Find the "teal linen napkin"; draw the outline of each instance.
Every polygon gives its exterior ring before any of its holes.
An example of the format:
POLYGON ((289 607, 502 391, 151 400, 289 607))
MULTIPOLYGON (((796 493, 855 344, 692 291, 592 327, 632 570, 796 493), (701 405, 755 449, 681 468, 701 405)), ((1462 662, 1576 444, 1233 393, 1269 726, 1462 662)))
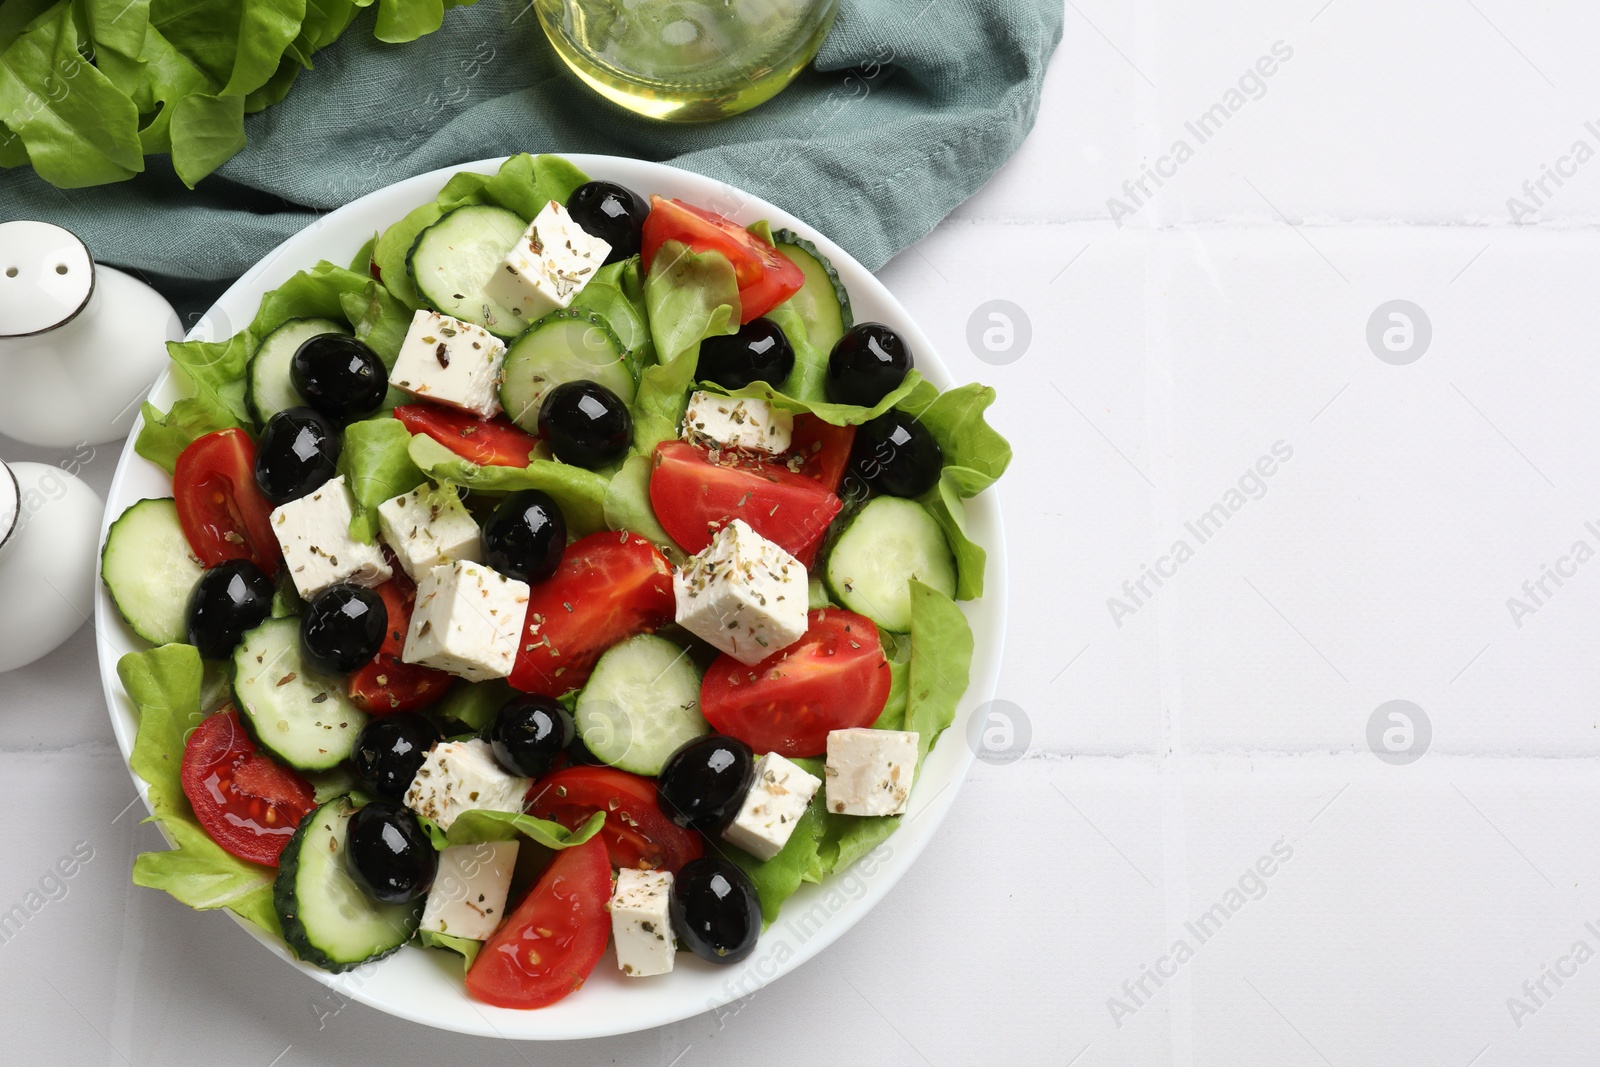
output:
POLYGON ((333 45, 315 54, 315 68, 302 73, 283 102, 246 120, 248 146, 191 192, 178 181, 163 157, 151 157, 148 171, 125 183, 82 190, 55 190, 23 168, 0 172, 0 220, 31 218, 61 224, 83 237, 98 260, 140 271, 166 293, 191 323, 230 280, 322 212, 411 175, 452 164, 522 151, 607 153, 670 162, 767 198, 809 222, 873 270, 926 234, 1012 155, 1034 121, 1045 67, 1062 31, 1061 0, 843 0, 836 24, 812 67, 776 98, 743 115, 707 125, 674 126, 636 117, 595 95, 573 77, 550 48, 525 0, 482 0, 448 12, 442 30, 408 45, 383 45, 372 38, 370 9, 333 45))

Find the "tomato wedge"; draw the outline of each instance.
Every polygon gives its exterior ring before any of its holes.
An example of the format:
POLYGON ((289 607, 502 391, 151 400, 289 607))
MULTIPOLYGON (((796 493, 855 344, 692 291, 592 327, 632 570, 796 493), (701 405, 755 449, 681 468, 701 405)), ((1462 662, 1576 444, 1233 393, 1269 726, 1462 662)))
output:
POLYGON ((715 729, 748 743, 755 752, 776 752, 786 757, 820 756, 826 752, 827 735, 831 730, 870 726, 881 714, 889 694, 891 677, 875 625, 865 617, 835 607, 809 612, 807 633, 796 643, 751 667, 725 654, 718 657, 704 675, 701 694, 702 714, 715 729))
POLYGON ((704 854, 704 840, 696 833, 677 826, 664 815, 658 805, 655 780, 604 766, 570 766, 546 775, 529 789, 529 809, 534 815, 560 823, 572 830, 580 826, 596 811, 607 811, 607 820, 596 838, 602 840, 612 868, 666 869, 675 873, 684 864, 704 854))
POLYGON ((174 494, 180 523, 195 555, 206 568, 231 559, 250 559, 270 577, 277 571, 282 552, 269 522, 272 506, 256 485, 254 472, 256 453, 254 442, 243 430, 234 428, 209 433, 195 440, 177 457, 174 473, 174 494))
POLYGON ((583 685, 601 654, 613 645, 635 634, 651 631, 674 620, 675 604, 670 564, 650 542, 630 534, 603 532, 583 537, 569 545, 554 576, 532 587, 515 664, 508 680, 518 690, 554 697, 583 685))
POLYGON ((792 441, 789 455, 800 460, 797 473, 816 481, 830 492, 837 494, 847 469, 856 431, 855 426, 835 426, 809 413, 801 413, 794 418, 792 441))
POLYGON ((743 519, 753 530, 787 550, 809 568, 830 524, 843 507, 839 497, 812 478, 789 470, 783 463, 758 461, 722 451, 714 463, 707 448, 671 440, 657 446, 649 487, 652 506, 663 527, 683 550, 693 555, 709 545, 716 531, 733 519, 743 519))
POLYGON ((611 870, 603 844, 595 837, 583 844, 562 850, 519 904, 483 946, 466 976, 466 992, 479 1001, 504 1008, 533 1009, 554 1004, 580 987, 593 970, 605 950, 611 926, 607 905, 611 891, 611 870))
POLYGON ((392 412, 412 434, 425 434, 456 454, 481 466, 526 467, 539 440, 503 418, 485 420, 466 412, 434 404, 419 403, 397 406, 392 412))
POLYGON ((416 587, 403 570, 395 565, 393 578, 374 589, 383 600, 387 611, 388 628, 382 644, 373 659, 350 674, 347 683, 347 692, 352 701, 363 710, 373 714, 420 710, 439 701, 452 684, 452 677, 444 672, 405 662, 401 658, 416 596, 416 587))
POLYGON ((766 313, 791 296, 803 286, 805 278, 799 267, 763 239, 721 215, 679 201, 652 195, 650 212, 645 221, 642 234, 641 260, 646 273, 663 243, 669 240, 679 241, 697 253, 715 251, 724 255, 733 267, 741 301, 741 322, 748 322, 766 313))
POLYGON ((312 786, 301 776, 264 755, 242 727, 237 711, 230 707, 203 720, 186 741, 180 769, 181 786, 200 824, 218 845, 237 858, 269 866, 277 866, 280 854, 303 817, 316 806, 312 786))

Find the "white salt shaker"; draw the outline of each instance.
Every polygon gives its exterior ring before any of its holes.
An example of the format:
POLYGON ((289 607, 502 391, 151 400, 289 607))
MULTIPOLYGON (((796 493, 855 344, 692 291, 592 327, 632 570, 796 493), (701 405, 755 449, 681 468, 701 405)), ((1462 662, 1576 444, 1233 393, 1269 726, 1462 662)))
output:
POLYGON ((97 493, 74 475, 45 463, 0 463, 0 673, 31 663, 61 645, 89 619, 92 609, 98 536, 103 504, 97 493))
POLYGON ((0 223, 0 433, 43 448, 105 443, 127 436, 141 400, 168 361, 165 343, 183 336, 179 317, 156 291, 125 273, 94 262, 81 238, 58 226, 29 220, 0 223))

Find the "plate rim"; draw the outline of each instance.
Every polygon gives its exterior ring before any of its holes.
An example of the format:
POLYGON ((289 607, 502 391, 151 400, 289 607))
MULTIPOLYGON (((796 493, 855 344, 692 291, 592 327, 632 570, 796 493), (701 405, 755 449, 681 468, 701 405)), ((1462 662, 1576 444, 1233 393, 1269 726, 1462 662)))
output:
MULTIPOLYGON (((666 998, 679 1006, 609 1019, 602 1025, 578 1025, 559 1010, 564 1002, 535 1012, 493 1008, 461 995, 478 1019, 426 1018, 371 993, 357 971, 334 975, 294 959, 282 942, 229 911, 225 914, 274 955, 337 993, 417 1025, 478 1036, 525 1040, 566 1040, 613 1036, 654 1028, 715 1010, 750 995, 819 955, 869 913, 912 867, 948 815, 975 758, 966 729, 974 709, 994 699, 1004 653, 1008 594, 1007 555, 998 485, 968 502, 967 517, 988 554, 984 598, 961 603, 970 620, 978 614, 972 675, 954 720, 928 757, 950 763, 944 785, 931 797, 914 793, 907 821, 879 849, 893 843, 882 876, 871 880, 858 895, 824 916, 823 923, 766 972, 759 964, 738 967, 739 983, 724 979, 717 992, 683 1011, 681 997, 666 998), (933 816, 927 829, 907 835, 910 820, 933 816)), ((821 231, 790 212, 718 179, 664 163, 588 153, 558 153, 594 177, 629 182, 628 171, 643 177, 669 175, 667 185, 688 183, 697 202, 748 224, 764 217, 776 228, 801 228, 841 272, 852 275, 852 301, 885 305, 917 354, 919 369, 943 391, 955 381, 939 352, 898 299, 869 271, 821 231), (873 299, 864 302, 856 293, 861 284, 873 299)), ((410 204, 401 213, 427 201, 451 176, 463 172, 493 173, 509 155, 448 165, 384 186, 323 215, 267 253, 223 292, 184 338, 206 333, 217 316, 230 324, 223 305, 245 300, 252 315, 270 285, 265 281, 287 256, 315 245, 315 235, 326 228, 371 216, 377 229, 399 217, 382 218, 390 203, 410 204)), ((96 653, 107 710, 124 767, 149 812, 148 786, 128 765, 136 727, 130 702, 115 669, 123 652, 148 647, 125 628, 101 579, 95 586, 96 653)), ((138 469, 158 469, 134 453, 134 443, 143 424, 142 412, 133 422, 106 493, 99 542, 130 502, 128 483, 138 469)), ((155 399, 179 387, 170 361, 148 394, 155 399)), ((801 887, 814 895, 854 873, 861 860, 821 884, 801 887)), ((340 262, 339 255, 308 255, 309 262, 289 264, 293 273, 322 258, 340 262)), ((788 943, 780 941, 750 958, 765 961, 788 943)), ((764 943, 786 919, 787 914, 761 935, 764 943)), ((174 842, 160 821, 155 822, 170 847, 174 842)), ((652 986, 650 1001, 662 999, 652 986)), ((699 961, 679 959, 693 969, 699 961)))

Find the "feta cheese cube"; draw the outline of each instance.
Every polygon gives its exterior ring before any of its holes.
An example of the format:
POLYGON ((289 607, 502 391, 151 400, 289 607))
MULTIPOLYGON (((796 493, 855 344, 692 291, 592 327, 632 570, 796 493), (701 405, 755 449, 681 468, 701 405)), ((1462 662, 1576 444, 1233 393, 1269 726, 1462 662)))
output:
POLYGON ((792 443, 793 415, 759 399, 738 399, 697 390, 691 394, 685 413, 683 435, 685 440, 717 447, 768 453, 774 455, 788 451, 792 443))
POLYGON ((454 561, 429 570, 418 584, 416 601, 402 654, 404 662, 421 664, 475 681, 506 677, 513 667, 518 635, 523 625, 530 586, 474 562, 454 561))
POLYGON ((390 579, 393 573, 379 545, 363 544, 348 534, 355 503, 342 474, 304 496, 275 508, 270 515, 271 526, 298 594, 308 600, 335 583, 348 582, 373 588, 390 579))
POLYGON ((429 483, 380 504, 377 510, 383 539, 394 552, 404 570, 414 580, 419 580, 436 566, 453 561, 482 561, 481 531, 453 487, 429 483))
POLYGON ((827 740, 825 804, 829 812, 863 816, 899 815, 904 812, 917 765, 919 737, 916 732, 854 728, 830 731, 827 740))
POLYGON ((539 213, 483 288, 486 295, 513 313, 522 327, 553 311, 568 307, 605 260, 611 249, 610 243, 586 233, 555 201, 550 201, 539 213))
POLYGON ((519 845, 517 841, 492 841, 444 848, 439 854, 437 873, 426 898, 420 930, 481 941, 489 938, 502 920, 519 845))
POLYGON ((404 796, 404 804, 419 816, 429 819, 446 831, 463 811, 476 809, 521 813, 531 780, 509 774, 496 761, 489 743, 479 738, 463 742, 442 742, 431 748, 404 796))
POLYGON ((619 870, 615 889, 608 906, 611 913, 613 935, 619 968, 628 976, 649 976, 670 972, 673 968, 676 949, 669 916, 669 896, 674 877, 670 872, 624 868, 619 870))
POLYGON ((771 859, 782 850, 822 782, 780 754, 769 753, 762 756, 755 765, 754 781, 734 819, 722 833, 723 839, 763 861, 771 859))
POLYGON ((710 544, 674 574, 677 623, 748 666, 797 641, 806 632, 808 589, 806 569, 793 555, 755 532, 747 523, 737 518, 718 532, 710 544))
POLYGON ((487 419, 501 413, 499 392, 506 345, 480 326, 421 308, 415 314, 390 375, 390 383, 418 397, 461 408, 487 419))

